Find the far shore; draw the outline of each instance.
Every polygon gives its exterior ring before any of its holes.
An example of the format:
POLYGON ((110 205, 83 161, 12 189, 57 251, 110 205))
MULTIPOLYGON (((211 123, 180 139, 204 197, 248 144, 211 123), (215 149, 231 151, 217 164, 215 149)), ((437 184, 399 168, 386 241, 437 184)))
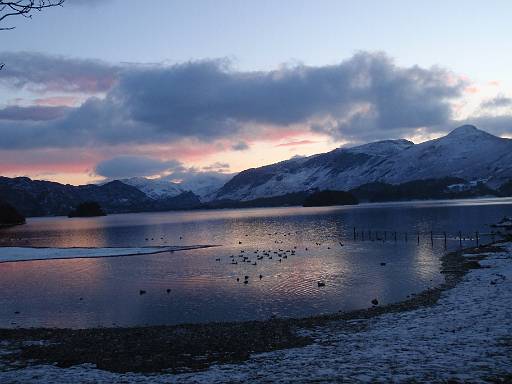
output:
MULTIPOLYGON (((301 205, 278 205, 256 206, 230 207, 214 207, 200 206, 193 208, 166 210, 147 210, 110 213, 106 216, 86 217, 78 217, 70 218, 64 215, 31 216, 27 216, 27 219, 45 219, 56 218, 68 220, 106 219, 117 216, 143 213, 146 214, 183 213, 225 211, 238 211, 253 210, 276 209, 291 208, 309 210, 341 208, 346 209, 355 209, 392 206, 425 205, 449 203, 448 204, 460 203, 464 204, 472 201, 484 204, 487 202, 494 204, 501 201, 505 204, 510 204, 512 197, 482 196, 474 197, 446 199, 419 199, 369 202, 371 201, 362 201, 355 205, 331 205, 311 207, 305 207, 301 205)), ((23 227, 23 223, 19 225, 9 225, 4 228, 23 227)))

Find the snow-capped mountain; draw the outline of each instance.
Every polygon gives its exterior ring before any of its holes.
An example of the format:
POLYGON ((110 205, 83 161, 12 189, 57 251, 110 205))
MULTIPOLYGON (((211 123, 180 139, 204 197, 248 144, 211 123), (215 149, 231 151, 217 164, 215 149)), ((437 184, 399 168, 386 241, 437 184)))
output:
POLYGON ((470 125, 466 125, 457 128, 444 137, 418 144, 389 158, 379 166, 376 175, 380 180, 393 184, 417 179, 438 178, 449 176, 457 177, 470 181, 481 181, 491 187, 498 187, 512 178, 512 140, 497 137, 470 125))
POLYGON ((448 177, 458 177, 470 181, 482 181, 493 187, 500 186, 512 178, 512 140, 497 137, 466 124, 456 129, 446 136, 419 144, 415 144, 406 140, 385 140, 350 148, 339 148, 327 153, 301 158, 297 158, 258 168, 249 169, 236 175, 214 194, 209 199, 251 200, 256 198, 276 196, 288 193, 318 189, 348 190, 372 182, 381 182, 396 184, 414 180, 448 177))
POLYGON ((119 180, 123 183, 134 187, 145 193, 149 197, 155 200, 158 200, 164 198, 174 197, 181 194, 186 191, 181 188, 179 184, 173 183, 169 181, 158 179, 149 179, 142 177, 133 177, 131 178, 119 180))
POLYGON ((234 175, 212 172, 198 172, 188 174, 179 184, 165 179, 149 179, 142 177, 136 177, 120 180, 126 184, 135 187, 146 194, 149 197, 155 200, 165 199, 178 196, 185 192, 191 192, 203 199, 212 194, 225 184, 234 175))
POLYGON ((222 187, 227 181, 233 177, 233 174, 227 174, 215 172, 199 172, 190 174, 179 184, 182 189, 191 191, 195 194, 199 196, 203 200, 209 200, 209 197, 222 187))

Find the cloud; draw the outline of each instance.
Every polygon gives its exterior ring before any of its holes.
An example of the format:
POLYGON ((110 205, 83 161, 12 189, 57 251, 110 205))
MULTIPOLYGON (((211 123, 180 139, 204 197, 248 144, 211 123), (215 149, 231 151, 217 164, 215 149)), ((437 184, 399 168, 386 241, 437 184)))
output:
POLYGON ((512 98, 508 97, 504 95, 500 94, 491 99, 486 100, 481 103, 481 107, 487 109, 491 109, 505 107, 512 106, 512 98))
POLYGON ((245 142, 244 141, 240 141, 236 143, 234 143, 231 147, 232 149, 236 151, 243 151, 249 149, 249 145, 245 142))
MULTIPOLYGON (((207 60, 168 66, 162 65, 117 67, 94 61, 66 59, 35 54, 14 54, 7 58, 20 65, 0 72, 0 81, 29 88, 35 87, 43 90, 56 89, 63 91, 107 92, 104 98, 91 98, 62 118, 44 124, 0 125, 0 133, 5 139, 0 143, 0 147, 79 146, 127 143, 157 143, 189 138, 207 142, 218 139, 235 138, 245 132, 254 136, 263 131, 260 127, 271 126, 276 130, 287 130, 294 124, 338 138, 362 140, 393 136, 403 136, 413 128, 435 126, 448 122, 451 117, 450 101, 460 96, 466 86, 465 82, 447 71, 439 68, 399 67, 385 54, 361 52, 335 66, 311 67, 300 65, 264 72, 242 72, 233 70, 227 60, 207 60)), ((238 142, 232 148, 242 150, 245 146, 238 142)))
POLYGON ((61 106, 75 107, 80 104, 81 98, 76 96, 49 96, 47 97, 37 98, 33 100, 33 104, 40 106, 54 106, 52 107, 61 106))
POLYGON ((120 68, 97 60, 77 59, 72 59, 60 56, 52 56, 40 53, 26 52, 2 52, 0 57, 5 66, 0 73, 0 84, 14 88, 25 88, 38 92, 77 92, 93 94, 110 91, 115 82, 120 68))
POLYGON ((222 172, 224 173, 229 172, 230 166, 228 163, 218 162, 216 162, 207 166, 202 167, 202 170, 205 171, 209 171, 222 172))
POLYGON ((266 72, 234 72, 225 61, 210 61, 196 62, 145 71, 132 71, 121 79, 117 91, 135 120, 149 124, 175 135, 192 135, 205 138, 229 135, 240 131, 242 125, 249 122, 285 126, 330 116, 336 123, 325 128, 318 123, 315 128, 339 137, 347 132, 352 134, 364 124, 366 129, 380 130, 426 126, 447 122, 451 115, 451 109, 447 100, 460 96, 466 84, 462 81, 449 82, 449 73, 438 68, 424 69, 417 67, 399 68, 384 54, 360 53, 338 65, 319 67, 299 66, 266 72))
POLYGON ((166 161, 144 156, 131 156, 125 155, 123 156, 119 156, 100 162, 95 169, 95 173, 101 176, 111 179, 119 179, 140 176, 152 176, 161 174, 165 172, 173 171, 182 169, 182 164, 175 160, 166 161))
POLYGON ((31 106, 27 107, 13 106, 8 106, 0 110, 0 120, 7 120, 22 121, 26 120, 37 121, 42 121, 53 120, 64 116, 70 109, 70 108, 62 106, 55 107, 43 106, 31 106))
POLYGON ((478 87, 474 86, 469 86, 464 89, 465 94, 466 93, 472 94, 476 94, 480 92, 480 89, 478 87))
POLYGON ((308 145, 317 143, 317 141, 307 140, 301 140, 297 141, 293 141, 285 143, 283 143, 275 145, 277 147, 286 147, 293 146, 308 145))

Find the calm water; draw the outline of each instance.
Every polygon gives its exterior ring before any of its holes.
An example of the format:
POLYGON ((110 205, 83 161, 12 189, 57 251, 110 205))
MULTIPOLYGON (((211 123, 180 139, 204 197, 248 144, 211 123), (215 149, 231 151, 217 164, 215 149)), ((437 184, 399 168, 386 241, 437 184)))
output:
POLYGON ((33 218, 24 226, 0 231, 0 246, 89 247, 216 244, 220 247, 197 250, 120 258, 57 260, 0 264, 0 327, 35 326, 70 327, 113 326, 263 319, 273 316, 294 317, 369 307, 373 297, 384 303, 402 300, 408 295, 443 282, 439 258, 445 250, 443 232, 448 232, 448 249, 459 247, 459 241, 452 238, 458 231, 488 233, 490 224, 512 213, 512 199, 484 199, 459 201, 359 205, 355 207, 313 208, 281 208, 128 214, 86 219, 50 218, 33 218), (365 241, 353 241, 353 226, 365 232, 365 241), (272 252, 284 253, 288 249, 296 252, 285 259, 272 252), (271 258, 256 259, 262 250, 270 251, 271 258), (387 242, 375 240, 377 229, 382 240, 385 229, 387 242), (430 230, 436 233, 433 247, 430 238, 430 230), (251 262, 242 262, 241 255, 249 256, 251 262), (417 230, 422 233, 419 246, 416 237, 417 230), (368 229, 372 230, 372 241, 368 240, 368 229), (325 282, 325 287, 318 287, 317 281, 325 282), (233 255, 238 264, 231 264, 233 255), (247 274, 249 283, 242 283, 247 274), (148 293, 139 295, 141 289, 148 293), (394 242, 394 230, 398 241, 394 242))

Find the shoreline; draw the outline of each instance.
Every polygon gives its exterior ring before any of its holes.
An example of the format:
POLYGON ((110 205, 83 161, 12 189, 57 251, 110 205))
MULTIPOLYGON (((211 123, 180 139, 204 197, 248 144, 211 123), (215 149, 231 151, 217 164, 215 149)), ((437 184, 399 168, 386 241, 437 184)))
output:
POLYGON ((251 355, 311 346, 316 340, 307 332, 336 323, 338 331, 348 332, 361 331, 367 326, 359 321, 377 318, 382 315, 409 311, 432 306, 438 302, 442 293, 455 287, 471 269, 481 268, 479 261, 485 259, 485 254, 505 251, 499 246, 507 242, 503 240, 489 245, 467 248, 444 254, 441 259, 445 282, 436 287, 422 292, 404 301, 360 310, 301 318, 274 319, 257 321, 120 328, 58 329, 43 328, 21 329, 0 329, 0 345, 7 349, 9 353, 0 351, 0 372, 32 366, 36 364, 54 364, 58 367, 64 368, 91 363, 101 370, 122 374, 127 372, 144 373, 171 373, 175 374, 204 371, 214 365, 241 363, 250 359, 251 355), (473 253, 473 257, 466 256, 473 253))
MULTIPOLYGON (((237 211, 241 210, 266 209, 299 208, 323 208, 327 209, 338 208, 369 208, 385 206, 429 205, 437 203, 465 203, 473 201, 484 205, 488 203, 497 204, 510 204, 512 196, 496 196, 484 195, 482 196, 459 198, 443 198, 421 199, 401 200, 379 201, 362 201, 356 205, 339 205, 315 207, 304 207, 301 205, 280 205, 258 206, 236 207, 214 207, 208 208, 200 207, 183 209, 163 210, 150 210, 110 213, 106 216, 98 216, 101 217, 115 217, 124 215, 145 214, 179 213, 196 212, 226 211, 233 210, 237 211)), ((43 216, 27 216, 27 220, 26 224, 33 220, 56 219, 69 219, 64 215, 47 215, 43 216)), ((16 227, 16 224, 9 227, 16 227)))

